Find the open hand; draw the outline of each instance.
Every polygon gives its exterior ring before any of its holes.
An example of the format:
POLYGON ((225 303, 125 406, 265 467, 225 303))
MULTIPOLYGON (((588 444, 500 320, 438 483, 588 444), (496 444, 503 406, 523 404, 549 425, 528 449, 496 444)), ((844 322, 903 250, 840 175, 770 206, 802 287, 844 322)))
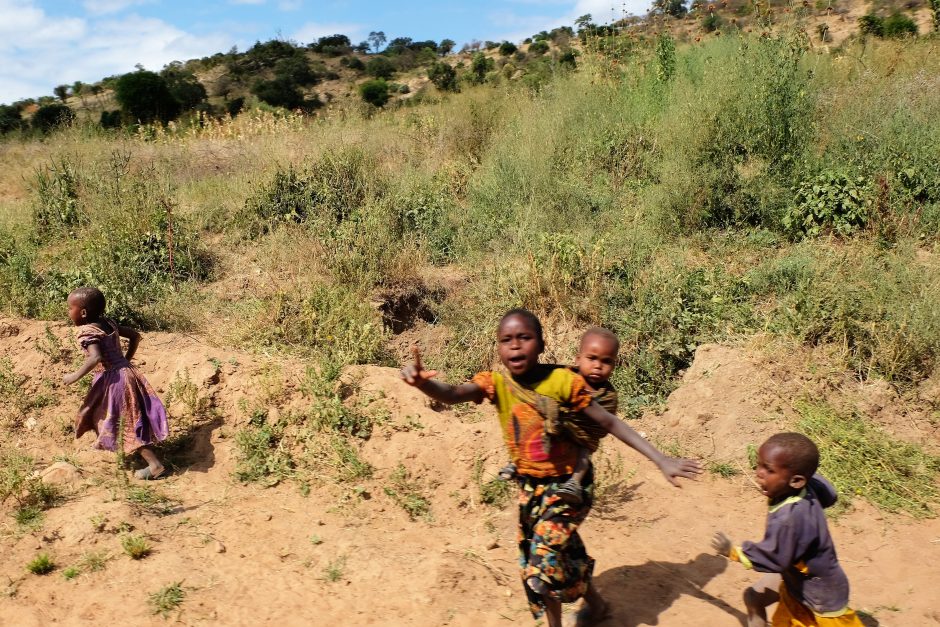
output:
POLYGON ((719 555, 729 556, 732 549, 732 541, 722 532, 716 532, 710 544, 719 555))
POLYGON ((682 477, 688 479, 696 479, 704 470, 698 461, 688 459, 667 457, 659 464, 659 468, 670 482, 677 487, 681 487, 680 483, 677 481, 677 477, 682 477))
POLYGON ((438 374, 436 370, 424 370, 423 367, 419 348, 415 346, 412 351, 414 362, 412 365, 407 366, 401 370, 400 375, 403 380, 410 385, 420 389, 424 384, 438 374))
POLYGON ((65 375, 64 375, 62 380, 65 385, 70 385, 76 382, 80 378, 76 376, 75 373, 70 373, 65 375))

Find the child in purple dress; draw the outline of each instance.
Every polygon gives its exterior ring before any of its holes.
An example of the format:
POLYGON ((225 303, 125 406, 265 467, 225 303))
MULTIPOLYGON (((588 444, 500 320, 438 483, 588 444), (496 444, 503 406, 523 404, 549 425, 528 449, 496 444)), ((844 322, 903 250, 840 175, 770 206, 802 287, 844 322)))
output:
POLYGON ((97 434, 95 448, 115 451, 119 440, 125 454, 139 452, 148 466, 135 472, 137 478, 145 480, 156 479, 164 473, 165 469, 149 445, 167 438, 168 424, 165 408, 147 381, 130 362, 140 342, 140 335, 135 329, 118 325, 103 316, 105 309, 105 297, 98 288, 86 287, 74 290, 68 297, 68 317, 77 326, 77 341, 87 357, 77 372, 65 375, 63 380, 66 385, 74 383, 90 372, 96 370, 91 386, 76 418, 76 439, 91 430, 97 434), (120 337, 129 339, 127 354, 122 353, 120 337))

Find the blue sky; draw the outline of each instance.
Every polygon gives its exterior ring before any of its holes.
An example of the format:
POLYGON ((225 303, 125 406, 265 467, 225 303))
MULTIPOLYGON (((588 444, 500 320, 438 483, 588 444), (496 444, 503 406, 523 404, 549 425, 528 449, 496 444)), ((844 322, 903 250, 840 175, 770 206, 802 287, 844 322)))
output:
POLYGON ((170 61, 205 56, 237 46, 242 51, 258 40, 264 41, 276 37, 288 38, 305 44, 325 34, 343 33, 357 43, 373 30, 383 30, 389 38, 405 36, 415 39, 452 39, 461 44, 474 39, 519 40, 541 30, 572 23, 577 16, 590 12, 598 23, 609 22, 615 6, 618 16, 624 11, 643 14, 650 3, 646 0, 459 0, 446 2, 313 0, 0 0, 0 103, 51 94, 54 86, 78 81, 93 82, 105 76, 131 71, 137 63, 157 71, 170 61))

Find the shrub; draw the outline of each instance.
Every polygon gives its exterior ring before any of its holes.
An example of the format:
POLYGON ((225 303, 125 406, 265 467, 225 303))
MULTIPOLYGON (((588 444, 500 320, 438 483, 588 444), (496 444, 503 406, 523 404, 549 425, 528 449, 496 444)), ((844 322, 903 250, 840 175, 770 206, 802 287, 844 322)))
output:
POLYGON ((33 129, 41 132, 46 133, 61 127, 70 125, 75 120, 75 115, 71 108, 64 104, 55 103, 41 106, 34 114, 31 120, 31 125, 33 129))
POLYGON ((481 52, 478 52, 473 55, 471 63, 471 74, 473 82, 480 84, 484 82, 488 73, 495 67, 494 61, 481 52))
POLYGON ((395 67, 387 57, 383 56, 376 56, 368 61, 365 66, 366 73, 377 79, 391 79, 395 72, 395 67))
POLYGON ((121 112, 117 110, 110 111, 102 110, 99 119, 99 125, 103 128, 109 129, 120 128, 122 124, 121 112))
POLYGON ((251 92, 261 100, 269 105, 289 109, 298 109, 303 107, 305 102, 304 96, 297 84, 289 78, 278 77, 270 80, 259 80, 251 87, 251 92))
POLYGON ((366 102, 377 107, 381 107, 385 105, 390 98, 389 87, 388 83, 383 79, 367 80, 359 86, 360 97, 366 102))
POLYGON ((890 38, 900 38, 914 36, 918 34, 917 25, 910 17, 901 13, 895 13, 884 20, 884 36, 890 38))
POLYGON ((865 177, 850 177, 843 173, 827 171, 801 183, 794 191, 794 201, 782 220, 786 230, 795 236, 816 236, 824 232, 833 232, 841 236, 848 236, 865 227, 869 219, 870 202, 868 189, 869 183, 865 177))
POLYGON ((548 43, 544 40, 540 40, 534 42, 530 44, 528 48, 528 52, 537 55, 543 55, 549 51, 550 47, 548 43))
POLYGON ((702 28, 705 32, 710 33, 720 29, 724 24, 724 22, 718 14, 711 12, 701 21, 702 28))
POLYGON ((428 74, 429 80, 439 89, 443 91, 450 91, 455 92, 459 90, 456 70, 449 64, 445 62, 437 62, 432 67, 428 74))
POLYGON ((499 46, 499 53, 503 56, 508 56, 512 55, 518 51, 518 47, 513 43, 508 41, 503 41, 499 46))
POLYGON ((872 13, 861 16, 858 21, 859 23, 860 32, 864 35, 872 35, 878 37, 885 37, 885 30, 884 19, 877 15, 872 13))
POLYGON ((267 416, 264 411, 253 416, 251 423, 234 435, 237 455, 234 475, 239 481, 261 483, 267 486, 275 485, 292 474, 293 462, 289 454, 281 444, 282 428, 266 422, 267 416))
POLYGON ((33 190, 38 197, 38 202, 33 212, 33 221, 36 232, 40 237, 57 236, 76 237, 75 229, 84 221, 79 206, 79 182, 76 167, 67 159, 63 158, 37 168, 33 190))
POLYGON ((123 75, 115 83, 115 97, 120 105, 125 116, 134 121, 145 124, 153 122, 161 122, 165 123, 176 118, 180 111, 180 104, 172 95, 165 79, 156 73, 143 70, 123 75))

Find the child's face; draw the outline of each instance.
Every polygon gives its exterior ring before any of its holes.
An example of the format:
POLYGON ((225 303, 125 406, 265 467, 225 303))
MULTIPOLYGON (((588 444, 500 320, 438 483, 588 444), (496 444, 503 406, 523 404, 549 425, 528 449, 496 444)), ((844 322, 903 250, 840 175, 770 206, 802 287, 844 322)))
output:
POLYGON ((763 493, 772 503, 798 492, 806 484, 806 478, 788 468, 789 457, 784 449, 765 443, 759 448, 756 472, 757 481, 763 493))
POLYGON ((592 334, 583 339, 579 352, 575 360, 575 365, 580 373, 592 387, 596 387, 607 382, 612 373, 616 363, 617 355, 616 343, 610 338, 592 334))
POLYGON ((542 343, 536 331, 526 319, 520 316, 511 316, 503 321, 498 330, 498 354, 502 363, 512 375, 517 376, 525 373, 538 364, 538 359, 543 350, 542 343))
POLYGON ((70 296, 67 300, 68 314, 69 319, 76 325, 83 323, 87 316, 87 312, 82 303, 70 296))

